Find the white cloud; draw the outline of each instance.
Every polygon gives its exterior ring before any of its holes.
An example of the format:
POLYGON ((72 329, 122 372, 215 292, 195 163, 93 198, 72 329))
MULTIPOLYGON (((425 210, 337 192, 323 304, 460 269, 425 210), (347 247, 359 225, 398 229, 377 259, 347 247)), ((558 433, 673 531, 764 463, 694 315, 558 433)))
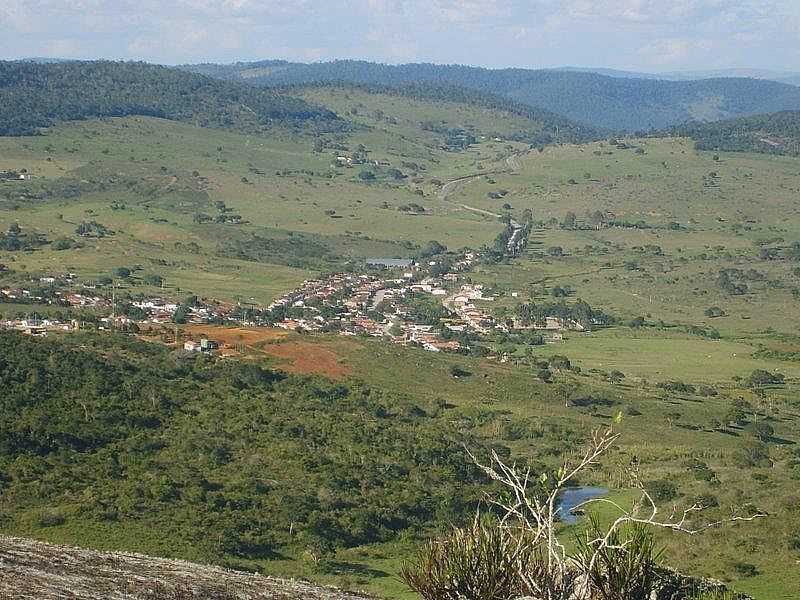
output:
POLYGON ((162 62, 251 59, 280 57, 307 60, 354 57, 390 62, 411 61, 459 62, 493 66, 551 66, 571 64, 628 68, 704 68, 712 60, 715 66, 771 66, 800 70, 800 2, 793 0, 216 0, 0 0, 0 58, 67 53, 87 57, 140 58, 162 62), (780 59, 793 64, 775 64, 780 59))

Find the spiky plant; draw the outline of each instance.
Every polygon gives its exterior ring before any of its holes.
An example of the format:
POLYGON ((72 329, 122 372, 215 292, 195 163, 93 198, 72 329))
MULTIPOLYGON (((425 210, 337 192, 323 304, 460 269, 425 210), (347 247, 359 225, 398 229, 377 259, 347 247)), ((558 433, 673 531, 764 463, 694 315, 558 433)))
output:
POLYGON ((470 526, 463 528, 454 528, 446 537, 428 542, 418 552, 415 558, 401 568, 400 577, 410 588, 420 594, 424 600, 507 600, 519 594, 520 588, 519 573, 526 570, 531 550, 520 537, 484 518, 477 517, 470 526))
POLYGON ((604 531, 595 516, 590 514, 588 523, 585 533, 577 537, 577 549, 575 558, 591 589, 592 595, 602 600, 648 600, 658 581, 658 562, 664 550, 657 546, 653 535, 644 524, 634 523, 609 531, 604 531))

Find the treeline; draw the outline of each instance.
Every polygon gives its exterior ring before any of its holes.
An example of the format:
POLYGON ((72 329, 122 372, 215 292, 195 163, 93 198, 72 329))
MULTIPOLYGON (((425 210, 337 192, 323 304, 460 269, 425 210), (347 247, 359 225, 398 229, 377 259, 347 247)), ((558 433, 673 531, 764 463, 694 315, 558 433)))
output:
POLYGON ((119 530, 116 543, 146 550, 215 561, 254 559, 305 551, 320 558, 336 548, 390 540, 403 532, 414 533, 470 518, 477 504, 482 477, 459 447, 483 448, 481 441, 463 423, 458 410, 436 401, 420 406, 403 396, 356 384, 347 384, 271 371, 256 364, 191 355, 119 336, 76 334, 58 339, 39 340, 2 331, 0 341, 0 484, 4 500, 1 516, 5 532, 17 526, 36 529, 58 526, 75 540, 91 529, 119 530))
POLYGON ((670 134, 693 138, 697 150, 744 152, 756 152, 783 155, 800 156, 800 111, 786 111, 775 113, 739 118, 712 123, 690 123, 671 129, 670 134))
POLYGON ((272 62, 211 67, 207 65, 183 67, 198 70, 216 76, 267 86, 280 86, 321 82, 341 82, 398 87, 420 83, 461 87, 506 97, 516 102, 556 113, 572 120, 611 130, 646 131, 665 128, 692 120, 697 107, 705 108, 712 119, 800 109, 800 87, 764 80, 740 78, 725 78, 685 81, 609 77, 593 73, 548 70, 502 69, 496 70, 458 65, 412 64, 390 65, 350 60, 339 61, 308 64, 272 62))
POLYGON ((564 301, 549 303, 523 303, 515 306, 515 313, 524 327, 534 325, 544 327, 547 318, 556 318, 565 325, 572 323, 578 324, 587 329, 597 326, 611 325, 615 322, 615 318, 599 309, 594 308, 580 298, 576 302, 569 304, 564 301))
POLYGON ((211 127, 258 130, 277 123, 291 125, 314 123, 330 128, 343 125, 330 110, 310 105, 301 99, 235 82, 225 82, 185 71, 141 63, 97 61, 50 64, 38 64, 27 62, 0 62, 0 135, 18 136, 36 134, 39 129, 64 121, 133 115, 157 117, 211 127))

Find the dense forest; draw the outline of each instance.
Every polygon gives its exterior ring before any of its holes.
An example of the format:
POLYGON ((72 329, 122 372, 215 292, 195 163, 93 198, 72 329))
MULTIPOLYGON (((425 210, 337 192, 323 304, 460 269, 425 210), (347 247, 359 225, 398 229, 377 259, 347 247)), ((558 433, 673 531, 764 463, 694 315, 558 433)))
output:
POLYGON ((59 526, 84 544, 91 530, 129 532, 126 547, 220 562, 264 558, 298 550, 322 556, 336 548, 389 540, 403 532, 430 531, 469 516, 476 506, 481 476, 462 452, 452 451, 463 443, 480 449, 481 443, 472 432, 469 415, 434 399, 422 407, 402 396, 368 387, 282 373, 244 362, 218 361, 116 336, 77 335, 55 340, 38 340, 12 333, 0 333, 0 464, 1 522, 6 531, 33 531, 59 526))
POLYGON ((468 66, 423 64, 387 65, 361 61, 344 60, 324 63, 305 64, 269 61, 246 64, 184 66, 184 68, 231 80, 237 80, 264 86, 274 86, 330 81, 375 85, 401 86, 422 83, 456 86, 504 96, 522 104, 553 112, 573 120, 608 129, 630 131, 660 129, 692 120, 715 120, 745 115, 800 109, 800 88, 783 83, 745 78, 724 78, 682 81, 612 77, 595 73, 571 71, 514 69, 493 70, 468 66))
POLYGON ((785 111, 776 113, 746 117, 712 123, 690 123, 675 128, 670 132, 675 135, 690 137, 695 140, 696 147, 701 150, 757 152, 796 156, 800 155, 800 111, 785 111))
POLYGON ((41 128, 63 121, 115 116, 143 115, 193 123, 200 126, 258 130, 275 123, 292 125, 310 122, 332 124, 337 122, 336 116, 326 109, 310 105, 302 100, 267 90, 232 82, 224 82, 192 73, 148 64, 99 61, 44 64, 17 62, 0 62, 0 135, 33 135, 41 128))

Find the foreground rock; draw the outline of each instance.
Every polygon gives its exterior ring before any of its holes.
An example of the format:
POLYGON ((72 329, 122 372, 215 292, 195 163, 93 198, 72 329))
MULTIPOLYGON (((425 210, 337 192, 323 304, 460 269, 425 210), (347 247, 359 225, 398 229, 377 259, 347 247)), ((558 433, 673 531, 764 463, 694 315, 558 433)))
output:
POLYGON ((0 600, 205 600, 363 600, 368 597, 315 586, 301 582, 284 580, 181 561, 155 558, 137 554, 101 552, 50 544, 19 538, 0 536, 0 600))

